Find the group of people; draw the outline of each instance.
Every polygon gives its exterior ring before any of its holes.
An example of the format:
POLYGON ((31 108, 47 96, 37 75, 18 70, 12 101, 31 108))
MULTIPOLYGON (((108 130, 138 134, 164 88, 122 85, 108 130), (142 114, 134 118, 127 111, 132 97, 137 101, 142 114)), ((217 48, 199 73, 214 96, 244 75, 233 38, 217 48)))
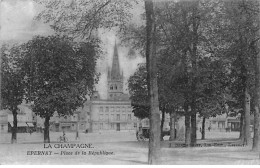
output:
MULTIPOLYGON (((211 129, 211 126, 209 126, 208 129, 209 133, 211 129)), ((202 128, 200 126, 200 131, 202 134, 202 128)))

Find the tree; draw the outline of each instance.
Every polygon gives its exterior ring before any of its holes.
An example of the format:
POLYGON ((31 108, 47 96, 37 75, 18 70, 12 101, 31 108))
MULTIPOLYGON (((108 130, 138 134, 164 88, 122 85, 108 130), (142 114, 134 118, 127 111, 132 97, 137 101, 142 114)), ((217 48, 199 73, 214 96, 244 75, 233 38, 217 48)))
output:
POLYGON ((96 38, 96 32, 99 28, 103 28, 108 29, 115 27, 119 27, 119 29, 124 29, 125 25, 128 23, 132 16, 130 12, 134 5, 137 1, 105 0, 88 0, 56 1, 46 1, 36 0, 34 1, 44 6, 44 10, 37 16, 37 19, 42 20, 46 23, 50 24, 54 31, 63 34, 65 34, 74 38, 89 40, 96 38))
MULTIPOLYGON (((150 109, 148 93, 147 82, 147 75, 146 64, 139 64, 139 65, 135 73, 131 76, 130 77, 128 81, 128 88, 129 88, 131 104, 133 108, 133 112, 135 116, 141 119, 149 117, 150 113, 149 109, 150 109)), ((161 61, 158 61, 158 81, 159 90, 158 88, 159 98, 159 108, 162 114, 161 122, 160 127, 161 125, 161 132, 163 131, 164 119, 163 120, 165 113, 170 113, 170 114, 175 116, 175 120, 176 120, 177 114, 177 107, 180 107, 179 102, 183 101, 181 95, 179 94, 178 93, 176 89, 172 88, 173 84, 169 82, 172 80, 170 76, 166 77, 165 75, 165 71, 162 71, 165 64, 161 64, 161 61)), ((172 130, 171 128, 170 132, 174 131, 174 129, 172 130)), ((161 140, 163 136, 163 134, 162 133, 161 136, 161 140)), ((159 59, 162 60, 166 60, 164 59, 159 59)))
POLYGON ((150 123, 150 128, 149 147, 148 160, 148 164, 158 164, 159 162, 160 150, 160 116, 159 109, 158 92, 157 75, 156 60, 157 62, 156 51, 156 27, 155 23, 154 6, 153 0, 145 0, 146 22, 147 37, 146 44, 146 61, 148 76, 147 74, 148 87, 148 91, 150 106, 150 117, 149 115, 150 123))
MULTIPOLYGON (((259 53, 260 47, 260 43, 259 38, 257 44, 256 48, 258 49, 258 52, 256 56, 255 67, 255 103, 254 120, 254 131, 253 144, 252 148, 254 151, 258 151, 259 149, 259 118, 260 100, 260 51, 259 53)), ((260 11, 260 1, 258 1, 258 19, 257 21, 259 25, 260 21, 260 17, 259 19, 260 14, 259 9, 260 11)), ((258 27, 258 39, 260 36, 260 30, 258 27)))
POLYGON ((138 68, 135 73, 131 76, 130 77, 128 81, 128 86, 130 95, 131 105, 133 108, 133 112, 135 116, 141 119, 148 118, 150 113, 150 108, 148 96, 147 77, 147 75, 146 64, 139 64, 138 68))
POLYGON ((3 48, 1 41, 0 43, 0 110, 2 110, 2 46, 3 48))
MULTIPOLYGON (((205 66, 204 65, 210 64, 218 59, 223 45, 218 36, 218 30, 221 24, 221 3, 218 1, 213 1, 209 0, 207 1, 191 1, 165 2, 162 10, 158 12, 160 26, 162 49, 160 50, 166 50, 171 58, 167 59, 167 63, 171 59, 175 61, 179 65, 178 68, 171 68, 177 77, 174 79, 180 82, 179 92, 181 92, 185 101, 182 103, 185 114, 185 123, 186 131, 185 135, 186 143, 192 145, 196 144, 196 114, 201 111, 202 105, 206 103, 207 99, 206 97, 208 93, 201 94, 202 91, 207 89, 209 83, 213 82, 210 76, 215 76, 214 71, 210 71, 211 67, 205 66), (182 72, 178 75, 177 71, 182 72)), ((215 102, 211 102, 215 99, 211 99, 207 104, 212 103, 213 106, 215 102)), ((211 92, 217 92, 216 90, 211 92)))
POLYGON ((3 45, 1 50, 2 60, 1 68, 2 76, 1 87, 2 97, 2 104, 4 109, 8 109, 12 111, 13 117, 13 123, 12 130, 11 143, 17 143, 17 118, 18 106, 22 103, 24 96, 24 90, 23 75, 21 72, 21 63, 22 59, 21 48, 19 45, 7 46, 9 45, 3 45))
POLYGON ((49 130, 49 121, 55 111, 61 116, 72 115, 78 107, 82 106, 86 100, 86 95, 90 95, 92 93, 94 85, 97 81, 98 75, 95 70, 96 66, 96 62, 99 52, 99 47, 92 43, 76 43, 66 37, 55 36, 43 37, 38 36, 23 45, 25 51, 24 56, 23 70, 25 78, 26 96, 28 101, 32 102, 33 104, 32 108, 35 113, 41 117, 45 118, 44 129, 44 142, 50 143, 49 130))
POLYGON ((224 39, 229 46, 224 57, 229 58, 231 67, 230 82, 230 89, 236 101, 228 106, 234 105, 230 108, 235 108, 240 109, 241 113, 241 134, 240 138, 242 139, 243 143, 247 145, 251 144, 250 127, 249 129, 250 121, 250 111, 255 110, 249 105, 254 103, 251 98, 254 94, 254 80, 255 60, 256 54, 255 50, 256 36, 256 31, 258 30, 256 22, 258 15, 255 9, 257 6, 254 1, 233 1, 225 2, 225 15, 228 22, 225 30, 226 32, 222 34, 225 35, 224 39))
MULTIPOLYGON (((159 94, 160 110, 167 106, 171 106, 171 110, 183 108, 185 112, 186 128, 186 140, 187 144, 196 143, 196 113, 200 111, 202 105, 207 98, 202 99, 202 96, 201 91, 206 90, 207 85, 205 82, 210 83, 209 77, 215 75, 214 71, 210 71, 210 67, 201 66, 210 63, 219 58, 221 47, 223 45, 218 37, 216 25, 221 24, 221 12, 219 8, 220 4, 219 2, 209 1, 181 1, 177 2, 171 1, 157 3, 159 4, 155 11, 156 18, 157 53, 160 57, 157 61, 157 65, 159 69, 158 76, 159 94), (193 118, 192 135, 192 143, 189 139, 191 124, 191 114, 193 118), (175 104, 175 97, 178 95, 182 99, 175 104), (168 99, 167 96, 174 96, 168 99), (203 58, 209 58, 207 61, 203 58), (163 78, 165 73, 167 77, 163 78), (203 79, 204 83, 199 81, 203 79), (208 78, 208 80, 204 80, 204 78, 208 78), (173 101, 167 101, 171 99, 173 101), (216 46, 220 44, 221 46, 216 46)), ((135 28, 130 24, 128 31, 123 34, 126 35, 125 41, 130 41, 130 43, 138 49, 144 45, 142 33, 144 31, 142 26, 135 28), (130 40, 131 38, 135 40, 130 40)), ((216 101, 211 104, 215 105, 216 101)))

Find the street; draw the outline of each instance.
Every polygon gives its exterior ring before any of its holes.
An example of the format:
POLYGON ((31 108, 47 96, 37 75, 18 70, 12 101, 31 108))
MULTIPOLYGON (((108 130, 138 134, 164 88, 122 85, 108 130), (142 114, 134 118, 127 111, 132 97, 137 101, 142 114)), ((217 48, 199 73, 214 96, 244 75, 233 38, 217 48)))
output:
MULTIPOLYGON (((105 165, 117 164, 129 165, 136 164, 134 165, 147 164, 148 146, 148 141, 140 142, 136 141, 135 132, 121 132, 99 133, 80 133, 80 139, 76 140, 76 133, 65 133, 69 141, 68 143, 58 143, 57 141, 58 137, 62 135, 62 132, 50 132, 51 144, 43 144, 43 134, 39 133, 34 133, 30 135, 29 133, 18 133, 18 144, 10 144, 10 138, 11 134, 3 133, 1 135, 0 147, 1 151, 0 156, 0 164, 71 164, 82 165, 86 164, 105 165)), ((165 141, 161 142, 161 164, 174 164, 178 165, 201 164, 259 164, 259 153, 250 151, 250 147, 205 147, 183 148, 169 148, 169 144, 168 137, 164 137, 165 141)), ((209 139, 211 138, 235 138, 238 136, 238 132, 232 132, 228 133, 224 132, 207 132, 209 139)))

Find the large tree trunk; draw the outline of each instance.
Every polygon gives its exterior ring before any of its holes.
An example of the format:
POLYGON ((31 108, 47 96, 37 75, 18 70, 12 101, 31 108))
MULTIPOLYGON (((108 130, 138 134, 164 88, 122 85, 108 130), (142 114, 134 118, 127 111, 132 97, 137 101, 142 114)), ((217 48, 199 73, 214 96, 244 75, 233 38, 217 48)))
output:
MULTIPOLYGON (((255 71, 255 104, 254 121, 254 132, 253 143, 252 150, 257 151, 259 150, 259 120, 260 96, 260 52, 258 52, 258 54, 256 58, 255 71)), ((260 48, 260 41, 258 39, 257 47, 259 51, 260 48)), ((258 16, 258 22, 260 22, 260 13, 258 16)), ((258 35, 260 35, 260 30, 258 30, 258 35)), ((260 1, 258 1, 258 2, 260 6, 260 1)))
POLYGON ((255 106, 254 119, 254 132, 253 143, 252 150, 254 151, 258 151, 259 149, 259 109, 258 105, 255 106))
POLYGON ((164 137, 163 132, 163 128, 165 120, 165 109, 163 109, 162 112, 161 127, 161 141, 163 141, 163 135, 164 137))
POLYGON ((49 116, 45 118, 44 127, 45 125, 44 132, 44 143, 50 143, 49 128, 49 123, 50 117, 49 116))
POLYGON ((13 125, 12 130, 11 143, 14 144, 12 143, 17 143, 17 109, 12 111, 13 115, 13 125))
POLYGON ((146 22, 147 37, 146 50, 146 57, 148 76, 147 74, 148 87, 150 102, 150 128, 149 147, 148 160, 148 164, 159 164, 160 150, 160 114, 159 110, 158 93, 157 77, 156 58, 156 46, 155 41, 156 43, 155 35, 156 31, 155 20, 154 9, 152 0, 145 0, 146 22))
POLYGON ((0 39, 0 110, 2 110, 2 43, 0 39))
POLYGON ((190 120, 190 116, 191 115, 187 114, 185 116, 185 143, 188 147, 190 145, 191 137, 191 133, 190 120))
POLYGON ((245 119, 244 122, 245 120, 244 124, 245 122, 244 131, 245 132, 244 143, 245 145, 249 145, 251 144, 251 140, 250 125, 250 95, 248 93, 247 88, 245 91, 245 100, 244 104, 245 103, 244 107, 245 111, 244 109, 245 113, 245 119))
POLYGON ((175 129, 175 111, 172 111, 170 114, 170 136, 169 140, 172 141, 176 139, 176 138, 175 134, 176 136, 175 129))
POLYGON ((244 112, 239 113, 241 114, 240 119, 240 132, 239 139, 243 141, 244 139, 244 134, 245 136, 244 131, 244 112))
POLYGON ((202 125, 201 134, 201 139, 204 140, 205 138, 205 123, 206 119, 207 118, 203 117, 202 125))
POLYGON ((190 122, 191 118, 190 120, 190 115, 188 110, 188 106, 186 105, 184 105, 185 117, 185 143, 188 147, 190 145, 191 137, 190 138, 191 132, 191 127, 190 123, 191 124, 190 122))
POLYGON ((197 138, 196 133, 197 129, 196 118, 196 113, 193 112, 192 116, 191 114, 191 137, 190 146, 193 146, 191 147, 195 146, 196 142, 196 136, 197 138))

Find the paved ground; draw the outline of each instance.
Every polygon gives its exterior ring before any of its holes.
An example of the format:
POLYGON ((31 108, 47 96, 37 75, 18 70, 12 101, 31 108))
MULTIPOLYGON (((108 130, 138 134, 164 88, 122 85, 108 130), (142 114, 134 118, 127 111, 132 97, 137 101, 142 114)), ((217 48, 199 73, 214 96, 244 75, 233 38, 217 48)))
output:
MULTIPOLYGON (((92 148, 66 148, 57 143, 57 139, 62 133, 51 132, 50 135, 52 143, 43 145, 43 134, 39 133, 34 133, 31 135, 27 133, 18 133, 18 144, 10 144, 10 134, 0 134, 0 164, 78 164, 99 164, 103 165, 110 164, 122 164, 126 165, 138 164, 138 165, 147 163, 148 146, 148 142, 139 142, 136 140, 134 132, 94 133, 87 134, 81 133, 79 141, 75 139, 75 133, 65 133, 69 140, 69 144, 92 144, 92 148), (29 151, 50 151, 52 155, 30 155, 33 154, 42 154, 29 151), (104 155, 97 155, 101 152, 104 155)), ((206 147, 184 148, 169 148, 169 142, 167 141, 168 137, 165 137, 165 141, 161 143, 162 148, 161 153, 161 164, 197 164, 260 164, 259 159, 259 152, 253 152, 247 147, 206 147)), ((238 137, 238 132, 233 132, 229 133, 223 132, 207 132, 207 138, 209 142, 212 138, 233 139, 238 137)), ((200 137, 199 132, 197 137, 200 137)))

